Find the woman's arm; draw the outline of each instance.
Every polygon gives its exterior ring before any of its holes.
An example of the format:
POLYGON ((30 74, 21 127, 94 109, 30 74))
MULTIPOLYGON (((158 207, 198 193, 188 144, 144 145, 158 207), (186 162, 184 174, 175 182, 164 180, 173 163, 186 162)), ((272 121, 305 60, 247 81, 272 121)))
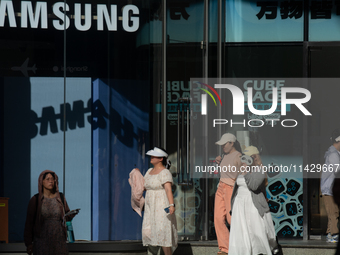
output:
POLYGON ((258 166, 262 166, 262 160, 259 154, 255 154, 254 156, 253 154, 254 164, 258 166))
POLYGON ((27 248, 27 254, 32 254, 33 248, 33 235, 34 231, 33 231, 36 213, 37 204, 38 202, 35 196, 33 196, 30 200, 28 205, 24 233, 24 241, 27 248))
POLYGON ((258 168, 259 171, 248 173, 244 176, 245 180, 245 181, 247 185, 250 190, 254 191, 258 190, 265 180, 265 174, 263 173, 261 168, 258 168))
MULTIPOLYGON (((166 182, 164 185, 164 188, 170 205, 175 203, 174 202, 172 191, 172 187, 170 182, 166 182)), ((170 214, 173 214, 175 211, 175 206, 170 206, 170 214)))
MULTIPOLYGON (((66 200, 66 198, 64 195, 64 204, 65 214, 71 211, 70 210, 70 209, 66 200)), ((66 221, 71 221, 78 213, 77 211, 77 213, 69 215, 65 217, 66 221)))
POLYGON ((220 162, 221 164, 222 158, 221 156, 217 156, 215 159, 215 161, 219 166, 220 162))

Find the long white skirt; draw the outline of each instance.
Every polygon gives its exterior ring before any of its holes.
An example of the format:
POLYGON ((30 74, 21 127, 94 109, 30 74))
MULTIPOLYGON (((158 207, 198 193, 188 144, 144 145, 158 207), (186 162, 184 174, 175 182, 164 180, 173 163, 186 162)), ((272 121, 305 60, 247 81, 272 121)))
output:
POLYGON ((266 254, 271 255, 273 248, 275 248, 277 244, 275 231, 270 212, 261 217, 252 200, 251 193, 246 184, 243 176, 237 177, 238 193, 234 201, 231 222, 231 227, 229 245, 229 255, 249 255, 266 254))

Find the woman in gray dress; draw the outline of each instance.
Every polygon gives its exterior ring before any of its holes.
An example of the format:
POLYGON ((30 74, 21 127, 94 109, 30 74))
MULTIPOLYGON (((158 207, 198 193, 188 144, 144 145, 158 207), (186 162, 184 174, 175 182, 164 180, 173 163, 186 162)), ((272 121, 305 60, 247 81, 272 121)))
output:
MULTIPOLYGON (((70 210, 63 194, 59 192, 58 183, 58 177, 52 170, 45 170, 40 175, 38 181, 38 187, 39 193, 35 195, 30 199, 27 212, 24 235, 25 244, 27 248, 27 253, 37 255, 64 255, 68 254, 67 243, 66 245, 67 235, 64 216, 70 210)), ((71 220, 76 214, 71 215, 73 216, 68 216, 66 220, 71 220)))

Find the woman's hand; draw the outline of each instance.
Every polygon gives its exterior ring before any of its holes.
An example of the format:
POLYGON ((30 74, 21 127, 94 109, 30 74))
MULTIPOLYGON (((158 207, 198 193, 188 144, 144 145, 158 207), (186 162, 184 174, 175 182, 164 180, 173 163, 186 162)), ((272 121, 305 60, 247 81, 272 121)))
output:
POLYGON ((26 251, 28 255, 31 255, 33 252, 33 244, 31 244, 28 246, 27 247, 26 251))
POLYGON ((171 183, 169 182, 168 182, 164 184, 164 188, 170 205, 172 204, 169 209, 169 213, 172 214, 175 212, 174 201, 172 191, 171 183))
POLYGON ((174 214, 175 210, 175 207, 174 206, 170 206, 169 211, 170 214, 174 214))
POLYGON ((262 161, 260 155, 259 154, 256 154, 252 155, 252 156, 254 160, 254 164, 258 166, 261 166, 262 165, 262 161))
POLYGON ((221 164, 220 163, 222 159, 221 156, 217 156, 215 159, 215 161, 217 164, 221 164))

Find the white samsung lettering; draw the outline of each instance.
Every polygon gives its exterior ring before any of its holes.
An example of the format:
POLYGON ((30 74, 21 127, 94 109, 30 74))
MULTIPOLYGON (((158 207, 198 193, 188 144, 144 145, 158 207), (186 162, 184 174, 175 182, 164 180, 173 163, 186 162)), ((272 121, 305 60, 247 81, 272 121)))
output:
POLYGON ((84 24, 82 24, 82 23, 81 4, 77 3, 75 3, 75 16, 74 18, 75 22, 75 26, 77 30, 82 31, 86 31, 90 29, 92 24, 91 13, 91 4, 85 4, 85 16, 84 14, 85 20, 84 24))
POLYGON ((12 1, 0 1, 0 27, 4 27, 6 14, 7 13, 10 28, 11 27, 17 27, 16 23, 14 10, 12 1), (7 9, 7 12, 6 11, 7 9))
MULTIPOLYGON (((115 18, 110 19, 110 15, 108 13, 107 6, 103 4, 99 4, 98 6, 97 4, 97 29, 100 30, 104 30, 104 16, 105 18, 106 24, 108 28, 109 31, 117 31, 117 23, 115 18)), ((117 15, 117 6, 115 5, 111 5, 111 15, 112 17, 116 17, 117 15)))
POLYGON ((130 20, 129 19, 129 14, 131 10, 132 14, 139 14, 139 10, 136 6, 132 5, 125 5, 123 9, 123 27, 125 31, 130 32, 134 32, 138 29, 139 25, 139 18, 131 16, 131 20, 130 20), (129 20, 133 24, 130 26, 129 24, 129 20))
POLYGON ((31 28, 38 28, 39 20, 41 14, 41 28, 46 29, 48 28, 47 15, 47 3, 45 2, 36 2, 35 10, 33 13, 33 7, 31 2, 29 1, 22 1, 21 4, 21 27, 23 28, 27 28, 28 26, 28 17, 29 17, 31 28))
POLYGON ((118 21, 122 20, 122 29, 128 32, 136 32, 139 28, 139 10, 137 6, 129 4, 124 6, 122 9, 121 20, 117 12, 118 8, 117 5, 97 4, 97 13, 92 15, 92 5, 88 3, 74 3, 74 15, 69 14, 65 15, 64 12, 70 12, 70 6, 63 2, 52 3, 39 1, 32 3, 32 1, 21 1, 21 11, 15 10, 14 11, 13 2, 8 0, 0 0, 0 27, 7 25, 6 20, 7 18, 9 27, 17 27, 16 19, 16 11, 21 15, 17 15, 21 19, 20 26, 23 28, 39 28, 39 21, 41 29, 48 29, 48 4, 50 4, 53 14, 58 18, 52 20, 52 24, 55 29, 60 30, 68 29, 70 26, 70 16, 74 21, 74 26, 79 31, 87 31, 91 29, 93 20, 97 20, 97 30, 102 31, 104 30, 104 20, 107 27, 108 31, 117 31, 118 21), (84 14, 82 14, 82 5, 84 8, 84 14))
POLYGON ((64 28, 65 26, 67 30, 68 29, 70 25, 70 20, 68 16, 66 16, 66 25, 65 23, 64 16, 65 18, 63 11, 70 11, 69 10, 69 5, 62 2, 58 2, 53 5, 53 13, 61 20, 53 20, 53 22, 52 22, 55 29, 60 30, 64 30, 64 28), (66 9, 67 10, 64 10, 64 5, 66 9))

